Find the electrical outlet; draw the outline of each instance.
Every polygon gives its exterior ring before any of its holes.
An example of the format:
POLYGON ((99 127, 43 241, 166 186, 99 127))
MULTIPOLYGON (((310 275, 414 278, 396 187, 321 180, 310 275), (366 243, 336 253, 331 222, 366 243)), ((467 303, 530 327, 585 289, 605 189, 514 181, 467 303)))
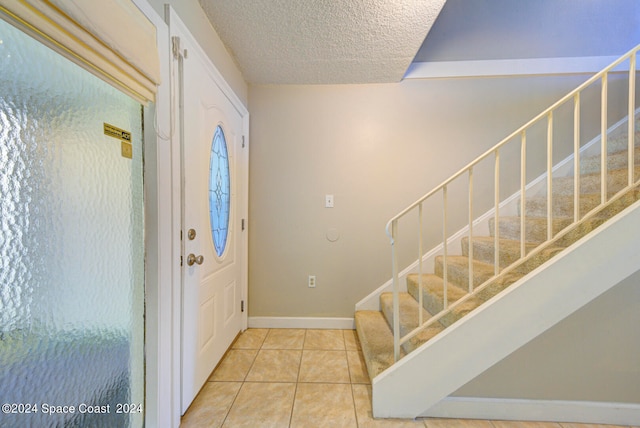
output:
POLYGON ((316 286, 316 276, 314 275, 309 275, 308 278, 308 287, 311 288, 315 288, 316 286))

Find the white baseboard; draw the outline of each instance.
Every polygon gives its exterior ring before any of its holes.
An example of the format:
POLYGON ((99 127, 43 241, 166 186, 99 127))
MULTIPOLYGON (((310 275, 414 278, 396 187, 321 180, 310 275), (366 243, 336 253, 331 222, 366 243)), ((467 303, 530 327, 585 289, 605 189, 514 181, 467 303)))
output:
POLYGON ((603 402, 575 401, 511 399, 489 398, 452 397, 447 397, 420 416, 427 417, 466 419, 473 419, 565 422, 597 424, 627 425, 636 425, 640 419, 640 404, 603 402))
POLYGON ((248 324, 249 328, 290 328, 313 329, 343 329, 347 330, 355 329, 355 323, 354 318, 320 317, 248 317, 248 324))

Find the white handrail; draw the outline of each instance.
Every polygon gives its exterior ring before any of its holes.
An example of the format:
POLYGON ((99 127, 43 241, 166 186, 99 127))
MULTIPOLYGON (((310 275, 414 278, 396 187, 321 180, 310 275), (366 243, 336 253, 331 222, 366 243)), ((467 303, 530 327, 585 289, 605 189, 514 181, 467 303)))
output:
POLYGON ((523 131, 530 127, 551 111, 562 105, 569 99, 599 79, 603 74, 607 73, 635 54, 640 50, 640 44, 634 48, 582 84, 541 113, 515 131, 500 142, 479 156, 456 173, 429 192, 388 221, 386 229, 388 237, 391 237, 390 228, 390 223, 404 216, 419 204, 438 191, 445 185, 450 183, 478 163, 501 147, 523 131))
MULTIPOLYGON (((453 308, 480 291, 503 270, 500 265, 500 232, 499 228, 500 188, 500 149, 518 135, 521 141, 520 202, 520 260, 525 260, 537 253, 536 249, 526 254, 525 190, 526 186, 527 130, 543 119, 547 119, 546 164, 547 186, 546 229, 546 241, 541 245, 554 239, 553 205, 552 200, 553 182, 552 178, 554 141, 553 137, 554 111, 573 98, 574 107, 573 111, 574 133, 573 145, 574 165, 574 204, 573 223, 581 221, 580 204, 580 93, 597 81, 601 81, 601 186, 600 207, 608 201, 607 146, 608 73, 629 59, 628 164, 628 187, 635 185, 634 152, 635 116, 635 90, 636 58, 640 45, 638 45, 556 102, 454 174, 389 220, 386 226, 386 232, 390 239, 392 250, 394 355, 396 362, 400 357, 400 346, 427 326, 432 324, 453 308), (473 215, 474 167, 493 154, 494 156, 494 276, 474 289, 473 272, 473 215), (469 280, 467 296, 449 306, 448 299, 448 249, 447 245, 448 207, 448 187, 453 181, 468 173, 469 245, 469 261, 468 268, 469 280), (412 331, 400 338, 399 287, 398 249, 396 248, 398 235, 398 221, 417 208, 419 209, 419 262, 418 266, 419 326, 412 331), (424 230, 427 224, 423 223, 423 203, 442 190, 443 214, 442 230, 443 244, 442 268, 443 272, 443 310, 425 322, 422 317, 423 269, 422 263, 424 230)), ((582 221, 589 216, 584 215, 582 221)))

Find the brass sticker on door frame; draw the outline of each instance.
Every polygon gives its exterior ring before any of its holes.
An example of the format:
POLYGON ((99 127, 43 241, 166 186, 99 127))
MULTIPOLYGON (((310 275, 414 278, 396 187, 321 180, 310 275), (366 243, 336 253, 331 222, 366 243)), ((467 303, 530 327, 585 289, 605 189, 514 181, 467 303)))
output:
POLYGON ((103 123, 104 134, 110 137, 116 138, 131 143, 131 133, 127 131, 121 129, 107 123, 103 123))
POLYGON ((132 144, 129 143, 125 141, 121 141, 121 156, 127 158, 132 159, 133 155, 133 153, 132 144))

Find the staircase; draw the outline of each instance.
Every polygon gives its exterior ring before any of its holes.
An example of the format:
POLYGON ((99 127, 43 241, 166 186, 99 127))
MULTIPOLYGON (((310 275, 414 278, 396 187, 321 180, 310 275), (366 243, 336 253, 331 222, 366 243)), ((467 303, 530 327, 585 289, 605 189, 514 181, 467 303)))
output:
MULTIPOLYGON (((482 156, 496 156, 495 204, 493 217, 488 222, 488 236, 475 233, 472 215, 457 249, 449 247, 446 238, 441 253, 434 258, 432 271, 427 274, 421 264, 425 254, 422 248, 422 224, 419 231, 420 255, 416 270, 403 276, 399 273, 397 256, 394 251, 394 290, 379 293, 379 310, 358 310, 355 315, 356 327, 373 387, 373 412, 376 417, 411 417, 429 415, 428 410, 465 383, 587 302, 579 303, 575 288, 559 290, 551 299, 562 299, 562 293, 577 303, 549 315, 548 323, 542 322, 523 333, 517 331, 519 323, 533 323, 535 311, 517 309, 513 320, 503 320, 502 326, 476 346, 462 331, 473 331, 475 321, 480 327, 483 314, 499 318, 515 310, 507 308, 506 301, 518 294, 511 291, 520 288, 520 293, 541 294, 543 285, 527 290, 551 272, 572 257, 578 257, 576 248, 590 238, 594 247, 600 238, 592 238, 611 220, 640 200, 640 123, 635 103, 636 54, 638 46, 482 156), (505 142, 522 135, 522 165, 526 165, 527 148, 526 133, 533 124, 546 121, 549 131, 545 148, 549 154, 562 143, 553 141, 553 114, 557 107, 567 102, 575 104, 573 154, 573 169, 563 172, 552 165, 553 154, 547 156, 546 185, 538 191, 525 181, 526 173, 523 169, 516 215, 499 215, 505 208, 499 196, 500 153, 505 142), (602 124, 598 150, 587 150, 579 145, 580 92, 596 81, 602 86, 602 124), (629 71, 629 105, 625 124, 615 129, 607 127, 607 74, 625 60, 629 71), (500 351, 480 362, 473 362, 452 375, 444 372, 446 367, 457 369, 466 364, 462 355, 471 356, 494 340, 500 351), (437 350, 455 339, 457 333, 461 336, 455 347, 469 348, 453 355, 437 355, 437 350), (517 337, 507 346, 497 336, 506 335, 517 337), (408 394, 412 403, 405 406, 396 398, 408 394), (440 364, 438 358, 457 360, 440 364), (431 381, 421 386, 421 376, 431 381), (423 374, 431 370, 438 371, 435 375, 423 374)), ((473 163, 392 220, 389 228, 393 246, 399 245, 396 233, 397 219, 411 210, 419 210, 419 219, 423 218, 422 203, 437 193, 443 193, 446 207, 448 185, 454 178, 469 176, 469 193, 472 193, 473 163)), ((589 298, 595 298, 607 286, 603 286, 589 298)), ((536 297, 528 297, 534 306, 536 297)), ((472 203, 469 195, 469 213, 472 203)))

